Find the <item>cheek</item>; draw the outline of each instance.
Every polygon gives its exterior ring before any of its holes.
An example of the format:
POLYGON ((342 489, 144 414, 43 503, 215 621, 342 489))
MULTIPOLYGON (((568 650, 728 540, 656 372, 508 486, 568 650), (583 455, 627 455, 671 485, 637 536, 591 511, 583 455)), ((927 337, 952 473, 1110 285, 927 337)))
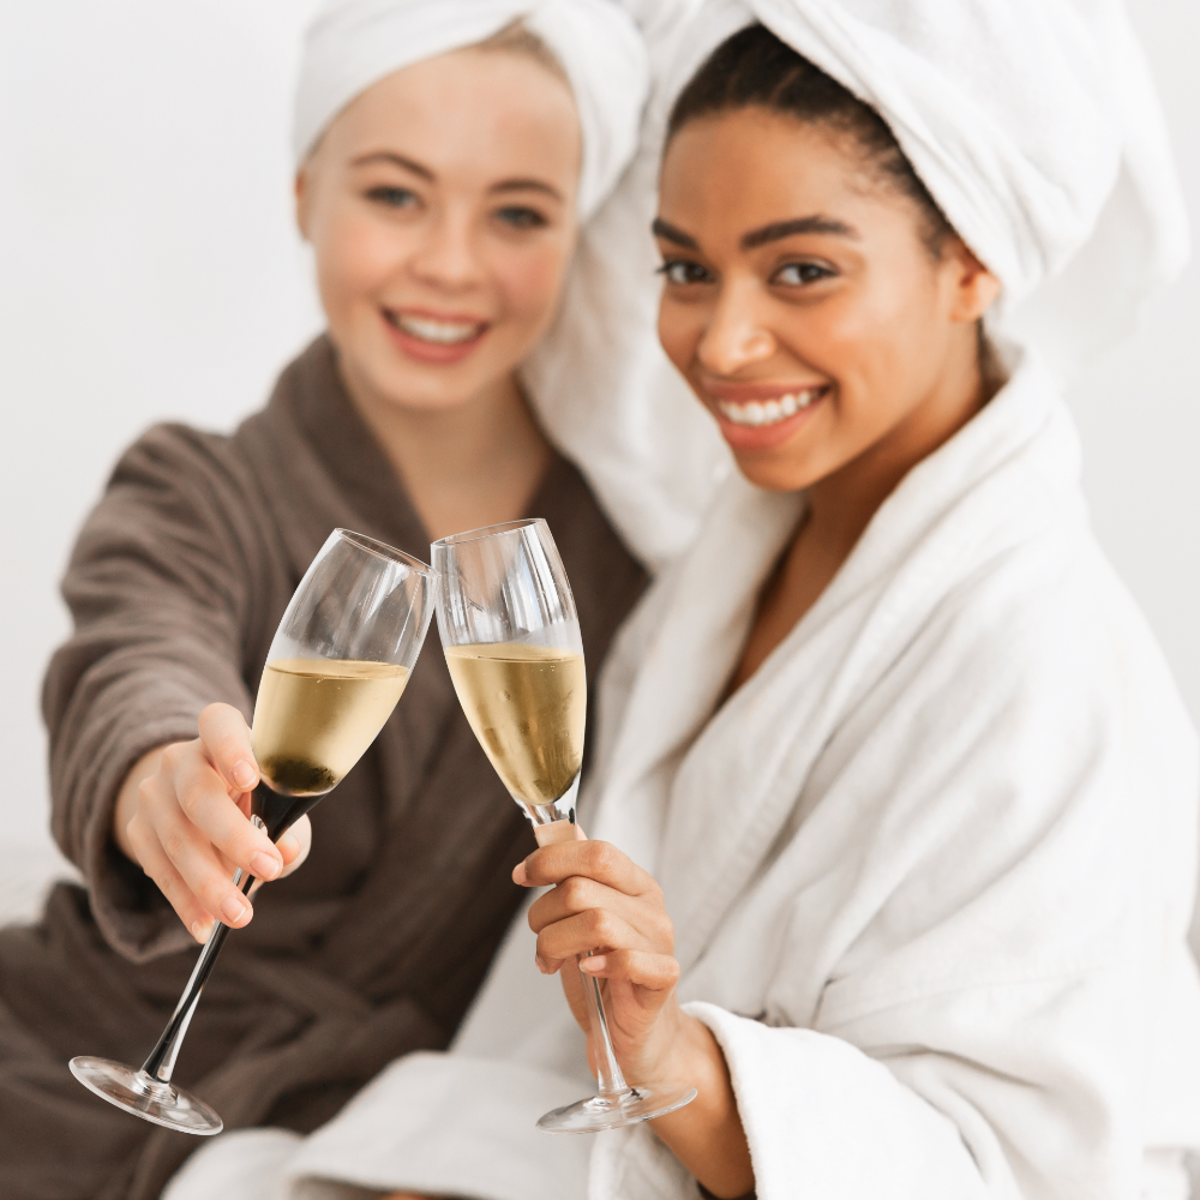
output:
POLYGON ((665 292, 660 302, 657 326, 659 340, 668 358, 680 373, 687 376, 704 328, 704 315, 694 306, 684 305, 672 300, 665 292))
POLYGON ((358 214, 338 214, 322 224, 312 236, 322 303, 331 322, 347 317, 356 306, 366 302, 374 306, 378 292, 385 285, 405 256, 404 238, 397 237, 396 230, 383 230, 378 223, 358 214))
POLYGON ((875 286, 848 292, 834 302, 815 308, 811 320, 803 323, 805 356, 813 364, 836 379, 848 400, 856 393, 876 402, 905 393, 913 379, 923 371, 930 360, 929 330, 923 316, 927 308, 926 298, 909 287, 875 286))
POLYGON ((566 239, 547 241, 535 246, 503 248, 493 254, 490 275, 496 280, 503 298, 507 318, 523 332, 539 332, 549 324, 556 312, 565 276, 570 263, 571 247, 566 239))

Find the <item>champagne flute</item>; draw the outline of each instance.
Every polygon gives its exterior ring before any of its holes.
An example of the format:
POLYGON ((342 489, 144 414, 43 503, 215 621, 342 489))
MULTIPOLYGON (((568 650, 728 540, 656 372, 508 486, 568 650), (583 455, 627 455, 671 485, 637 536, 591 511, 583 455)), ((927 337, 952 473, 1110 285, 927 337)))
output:
MULTIPOLYGON (((547 522, 534 518, 463 533, 432 543, 432 563, 440 578, 438 626, 452 680, 471 727, 503 783, 531 821, 540 846, 575 838, 575 808, 582 762, 586 709, 586 684, 582 642, 572 593, 547 522)), ((674 1111, 696 1098, 696 1088, 675 1083, 626 1084, 613 1050, 600 980, 580 971, 597 1053, 598 1094, 542 1116, 537 1126, 551 1133, 586 1133, 629 1125, 674 1111)))
MULTIPOLYGON (((274 841, 336 786, 371 744, 402 695, 431 620, 437 580, 428 565, 373 539, 339 528, 331 534, 305 574, 289 604, 270 647, 255 706, 252 743, 263 781, 252 795, 251 821, 274 841)), ((205 1102, 170 1082, 183 1038, 229 927, 218 922, 203 948, 181 998, 157 1045, 140 1069, 97 1057, 74 1057, 69 1065, 76 1078, 98 1096, 148 1121, 184 1133, 207 1136, 221 1132, 223 1121, 205 1102)), ((255 879, 239 870, 232 881, 247 895, 255 879)))

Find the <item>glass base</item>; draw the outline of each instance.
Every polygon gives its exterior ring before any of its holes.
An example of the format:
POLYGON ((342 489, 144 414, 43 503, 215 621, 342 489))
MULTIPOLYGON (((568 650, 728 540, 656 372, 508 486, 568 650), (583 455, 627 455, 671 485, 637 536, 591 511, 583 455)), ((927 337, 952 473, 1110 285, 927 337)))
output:
POLYGON ((75 1078, 91 1091, 110 1103, 149 1122, 180 1132, 201 1136, 212 1136, 223 1130, 223 1121, 209 1106, 186 1091, 156 1079, 142 1070, 102 1058, 83 1056, 71 1059, 69 1065, 75 1078))
POLYGON ((698 1094, 694 1087, 670 1082, 634 1087, 609 1095, 600 1094, 547 1113, 538 1120, 537 1127, 547 1133, 590 1133, 627 1126, 665 1115, 690 1103, 698 1094))

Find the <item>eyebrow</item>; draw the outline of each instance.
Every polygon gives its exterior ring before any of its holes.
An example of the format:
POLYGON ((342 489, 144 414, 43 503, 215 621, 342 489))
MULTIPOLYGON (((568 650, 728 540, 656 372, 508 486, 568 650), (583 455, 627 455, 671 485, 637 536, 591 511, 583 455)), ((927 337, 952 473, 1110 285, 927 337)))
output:
POLYGON ((651 231, 654 236, 691 250, 699 250, 699 244, 696 239, 661 219, 656 217, 652 222, 651 231))
POLYGON ((801 218, 772 223, 747 233, 741 239, 740 244, 743 249, 749 250, 792 236, 804 234, 822 234, 843 237, 857 240, 861 237, 856 229, 842 221, 818 214, 801 218))
MULTIPOLYGON (((436 176, 432 170, 418 162, 392 151, 375 151, 360 156, 352 160, 351 165, 357 167, 377 162, 387 162, 400 167, 430 182, 436 182, 436 176)), ((504 193, 520 191, 536 191, 547 195, 561 202, 563 198, 560 192, 549 183, 531 178, 515 178, 502 181, 492 186, 489 191, 493 193, 504 193)))
POLYGON ((563 200, 562 194, 550 184, 544 181, 528 178, 518 178, 503 181, 492 186, 489 191, 493 193, 504 193, 518 191, 536 191, 547 195, 559 201, 563 200))
POLYGON ((380 161, 389 162, 431 182, 435 179, 434 173, 428 168, 417 162, 397 153, 389 151, 377 151, 365 154, 353 159, 351 165, 357 167, 380 161))
MULTIPOLYGON (((857 240, 861 236, 853 227, 837 219, 819 215, 772 223, 743 235, 740 241, 741 249, 748 250, 792 236, 803 234, 822 234, 844 237, 857 240)), ((656 218, 652 223, 652 232, 655 236, 685 248, 698 251, 701 247, 695 238, 660 218, 656 218)))

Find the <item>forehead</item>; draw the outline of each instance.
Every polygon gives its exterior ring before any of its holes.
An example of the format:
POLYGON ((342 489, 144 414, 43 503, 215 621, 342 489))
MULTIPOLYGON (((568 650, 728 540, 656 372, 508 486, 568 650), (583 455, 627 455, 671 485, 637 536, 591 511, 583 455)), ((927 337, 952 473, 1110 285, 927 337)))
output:
POLYGON ((910 216, 898 197, 876 180, 854 136, 823 125, 808 123, 757 107, 704 116, 690 121, 674 136, 664 156, 659 211, 664 219, 705 241, 705 235, 734 237, 772 223, 820 214, 841 219, 859 229, 873 220, 910 216))
POLYGON ((582 137, 574 100, 568 85, 527 54, 509 51, 465 49, 422 61, 391 74, 361 93, 331 124, 320 147, 345 160, 378 150, 393 150, 422 163, 435 173, 494 178, 526 177, 544 179, 569 192, 577 183, 582 153, 582 137))

